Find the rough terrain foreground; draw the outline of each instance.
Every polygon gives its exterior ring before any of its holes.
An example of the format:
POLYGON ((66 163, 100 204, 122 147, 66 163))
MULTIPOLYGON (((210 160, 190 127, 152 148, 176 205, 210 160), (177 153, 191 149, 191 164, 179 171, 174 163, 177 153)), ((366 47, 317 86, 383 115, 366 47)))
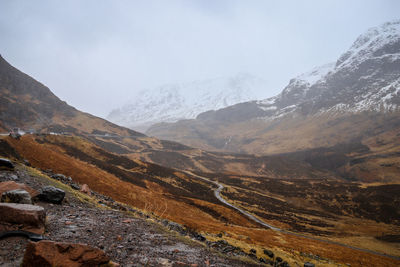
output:
MULTIPOLYGON (((46 185, 51 185, 63 188, 67 192, 64 202, 60 205, 42 202, 35 203, 45 208, 47 216, 45 237, 50 240, 64 242, 84 243, 102 249, 113 261, 118 263, 122 266, 258 266, 257 264, 226 258, 207 248, 201 243, 180 236, 175 232, 170 231, 151 220, 137 217, 96 204, 94 198, 87 196, 43 175, 36 170, 19 166, 17 172, 0 171, 0 182, 9 181, 16 174, 20 183, 24 183, 37 190, 46 185)), ((11 237, 0 240, 0 266, 20 266, 27 245, 29 241, 22 237, 11 237)))

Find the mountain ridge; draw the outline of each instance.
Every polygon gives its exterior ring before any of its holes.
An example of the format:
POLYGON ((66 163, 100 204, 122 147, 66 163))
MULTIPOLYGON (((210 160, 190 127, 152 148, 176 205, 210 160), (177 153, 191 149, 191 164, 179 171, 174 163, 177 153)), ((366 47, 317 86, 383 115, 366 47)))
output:
MULTIPOLYGON (((272 153, 282 153, 333 145, 349 142, 356 137, 360 138, 368 132, 373 132, 386 120, 396 121, 397 114, 400 110, 400 19, 373 28, 358 37, 349 50, 343 53, 336 62, 314 69, 308 73, 300 75, 290 80, 289 84, 276 96, 262 100, 242 103, 224 108, 216 111, 209 111, 198 115, 196 119, 182 121, 172 124, 155 124, 146 133, 151 136, 177 141, 189 145, 209 150, 267 154, 272 153), (363 129, 356 129, 351 120, 359 121, 361 117, 370 123, 362 125, 363 129), (293 142, 293 138, 310 141, 297 144, 293 142), (286 131, 290 131, 294 136, 283 139, 278 136, 287 136, 286 131), (335 136, 343 136, 347 131, 347 136, 336 138, 335 136), (337 130, 332 126, 337 123, 337 130)), ((391 130, 397 127, 395 122, 391 130)))
POLYGON ((257 93, 260 89, 265 87, 267 83, 261 79, 247 73, 241 73, 228 78, 217 78, 186 83, 168 84, 148 90, 144 90, 140 92, 126 104, 121 107, 110 112, 106 118, 116 123, 134 129, 145 130, 153 124, 164 122, 174 122, 184 119, 192 119, 202 112, 209 110, 216 110, 231 105, 255 99, 257 99, 257 93))

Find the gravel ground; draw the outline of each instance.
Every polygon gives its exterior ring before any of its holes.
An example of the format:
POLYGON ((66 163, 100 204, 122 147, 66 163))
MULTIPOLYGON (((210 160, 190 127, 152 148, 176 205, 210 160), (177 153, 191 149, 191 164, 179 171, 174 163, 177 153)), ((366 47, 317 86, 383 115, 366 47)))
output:
MULTIPOLYGON (((45 235, 47 239, 55 241, 71 242, 88 244, 103 249, 113 260, 123 266, 255 266, 259 264, 253 264, 226 257, 208 248, 202 243, 179 236, 176 232, 169 231, 158 223, 142 218, 133 217, 117 210, 101 209, 90 203, 80 201, 68 192, 62 205, 51 204, 42 202, 35 203, 45 208, 47 215, 46 231, 45 235)), ((28 240, 18 237, 10 237, 0 241, 0 266, 19 266, 28 240)), ((14 180, 13 174, 19 176, 16 182, 25 183, 37 190, 48 183, 45 179, 30 176, 21 167, 15 173, 0 171, 0 181, 14 180)))

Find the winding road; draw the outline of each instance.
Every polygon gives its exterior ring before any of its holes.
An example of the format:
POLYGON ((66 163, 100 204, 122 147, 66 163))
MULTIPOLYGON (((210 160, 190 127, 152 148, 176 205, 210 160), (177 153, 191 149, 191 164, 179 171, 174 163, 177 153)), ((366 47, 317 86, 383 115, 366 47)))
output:
POLYGON ((200 176, 188 171, 183 171, 187 174, 208 182, 217 186, 214 190, 214 194, 217 199, 224 204, 236 210, 251 220, 269 229, 286 234, 308 239, 322 242, 330 244, 336 245, 355 250, 372 254, 398 260, 400 261, 400 257, 386 254, 366 249, 352 246, 338 242, 319 238, 305 235, 278 228, 267 223, 263 221, 246 211, 228 202, 221 196, 221 192, 224 188, 224 186, 216 181, 214 181, 202 176, 200 176))

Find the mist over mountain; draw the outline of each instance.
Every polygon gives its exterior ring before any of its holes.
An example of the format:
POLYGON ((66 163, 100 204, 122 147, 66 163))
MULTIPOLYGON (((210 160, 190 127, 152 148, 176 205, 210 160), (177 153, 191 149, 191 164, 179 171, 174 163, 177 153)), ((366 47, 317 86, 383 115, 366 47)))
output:
POLYGON ((355 138, 360 138, 368 133, 373 135, 385 120, 389 121, 385 127, 393 129, 397 127, 398 123, 390 120, 396 118, 400 103, 400 20, 395 20, 370 29, 358 37, 350 48, 342 54, 336 62, 325 65, 293 78, 280 94, 274 97, 258 101, 252 101, 231 106, 215 111, 209 111, 198 115, 195 120, 181 121, 174 124, 163 124, 155 125, 149 129, 147 133, 158 137, 177 141, 194 146, 210 149, 219 149, 240 152, 260 153, 273 152, 277 153, 322 146, 334 145, 341 142, 349 142, 355 138), (356 117, 363 117, 364 125, 349 122, 356 117), (378 120, 372 116, 385 116, 378 120), (337 121, 329 124, 333 120, 337 121))
POLYGON ((125 126, 135 130, 144 131, 153 124, 163 122, 174 122, 185 119, 193 119, 199 114, 206 111, 219 109, 242 102, 258 99, 262 96, 262 92, 267 90, 267 82, 259 78, 247 73, 241 73, 228 78, 218 78, 179 84, 169 84, 148 90, 144 90, 137 94, 123 106, 112 111, 106 118, 117 124, 125 126))
POLYGON ((0 1, 0 110, 0 266, 83 266, 298 266, 400 266, 400 19, 396 19, 400 4, 392 0, 316 1, 108 1, 22 1, 0 1), (87 110, 103 116, 111 110, 107 120, 82 111, 87 110))

